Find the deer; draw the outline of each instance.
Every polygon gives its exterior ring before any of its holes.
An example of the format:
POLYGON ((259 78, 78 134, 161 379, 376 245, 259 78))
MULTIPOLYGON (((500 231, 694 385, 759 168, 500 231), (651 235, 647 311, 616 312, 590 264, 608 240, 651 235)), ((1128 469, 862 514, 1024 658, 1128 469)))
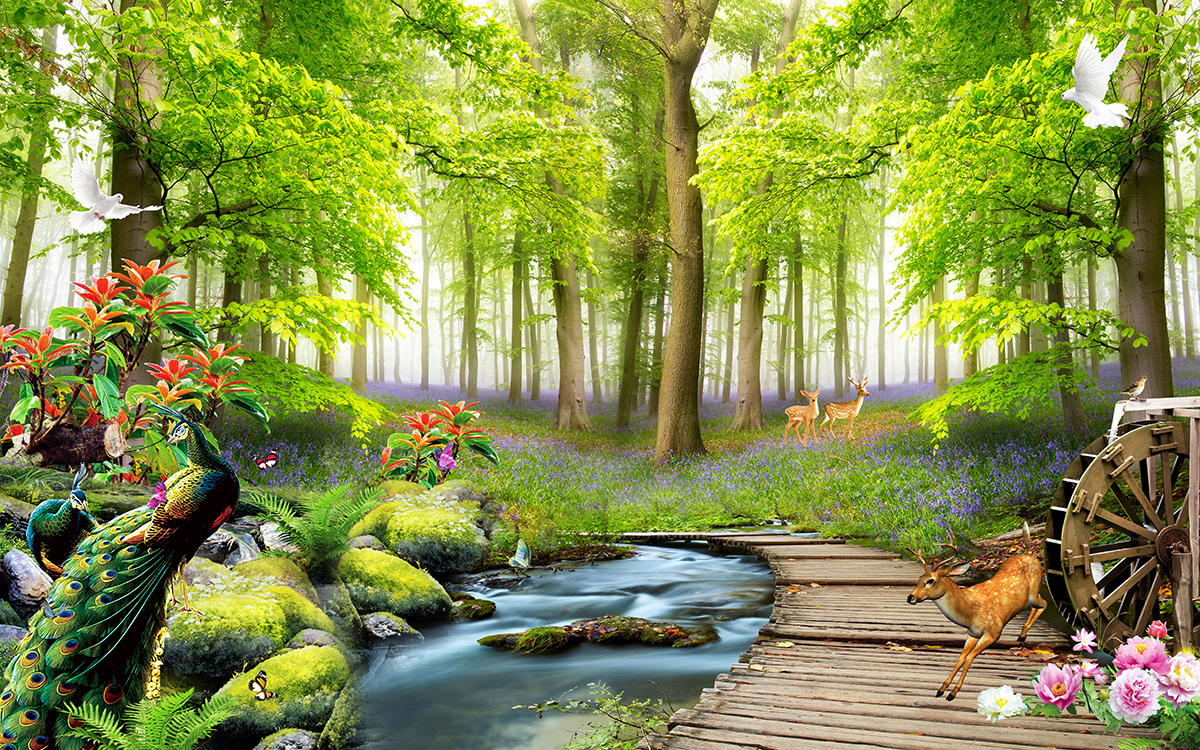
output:
POLYGON ((797 441, 800 442, 800 426, 804 426, 804 436, 803 443, 807 448, 810 432, 815 442, 816 436, 814 429, 814 424, 819 411, 817 399, 820 393, 819 386, 814 392, 800 391, 801 395, 808 397, 809 403, 805 405, 796 405, 788 407, 785 411, 788 420, 784 432, 784 440, 786 444, 790 432, 794 431, 797 441))
POLYGON ((864 389, 868 380, 867 376, 863 375, 860 382, 856 382, 848 375, 847 379, 857 390, 857 397, 854 401, 831 402, 826 404, 824 408, 825 417, 817 429, 818 436, 825 423, 829 423, 829 435, 833 437, 833 424, 837 419, 848 418, 849 425, 847 437, 851 439, 854 419, 860 412, 864 398, 870 394, 864 389))
POLYGON ((950 577, 966 573, 971 561, 953 565, 958 555, 956 545, 942 544, 954 550, 954 555, 940 563, 935 559, 928 562, 916 551, 909 549, 926 569, 907 599, 911 606, 929 598, 949 620, 967 629, 968 638, 949 676, 937 691, 935 697, 941 697, 961 667, 960 679, 945 700, 952 702, 964 684, 966 674, 976 656, 998 639, 1009 620, 1028 606, 1032 609, 1018 637, 1018 643, 1024 643, 1030 629, 1048 604, 1039 594, 1043 573, 1040 559, 1031 555, 1018 555, 1008 558, 990 579, 968 587, 961 587, 950 577))

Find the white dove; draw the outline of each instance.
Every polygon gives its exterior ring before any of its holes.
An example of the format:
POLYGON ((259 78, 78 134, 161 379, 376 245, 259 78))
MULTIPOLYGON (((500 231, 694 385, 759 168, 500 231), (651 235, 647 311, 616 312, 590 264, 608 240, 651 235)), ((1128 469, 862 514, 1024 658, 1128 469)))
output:
POLYGON ((1122 127, 1122 117, 1127 117, 1127 106, 1119 102, 1105 104, 1103 100, 1108 88, 1110 78, 1122 59, 1128 39, 1124 39, 1102 60, 1094 36, 1088 33, 1081 41, 1073 69, 1075 87, 1063 92, 1062 99, 1076 102, 1088 113, 1082 123, 1091 129, 1100 126, 1122 127))
POLYGON ((110 196, 102 192, 95 174, 83 160, 76 162, 73 171, 72 184, 75 197, 80 203, 89 208, 82 211, 73 211, 70 215, 70 224, 77 232, 85 234, 104 230, 106 220, 116 220, 145 211, 154 211, 163 209, 161 205, 139 207, 120 203, 123 197, 120 193, 110 196))

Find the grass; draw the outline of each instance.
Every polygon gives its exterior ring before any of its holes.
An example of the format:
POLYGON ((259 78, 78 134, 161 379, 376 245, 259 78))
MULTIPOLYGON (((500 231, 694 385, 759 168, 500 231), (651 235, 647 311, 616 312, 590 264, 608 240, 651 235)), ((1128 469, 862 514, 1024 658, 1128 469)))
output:
MULTIPOLYGON (((734 405, 704 402, 700 421, 709 454, 679 459, 662 466, 651 463, 655 423, 640 413, 627 428, 616 429, 613 404, 590 404, 591 433, 554 431, 555 396, 552 392, 538 402, 507 403, 503 392, 481 392, 482 428, 496 436, 499 467, 469 460, 454 475, 486 487, 504 523, 503 538, 524 536, 536 552, 567 544, 576 532, 613 533, 629 530, 671 530, 758 524, 779 520, 799 528, 850 537, 870 537, 895 547, 941 541, 952 531, 958 536, 978 538, 1019 526, 1021 518, 1040 519, 1066 466, 1086 443, 1106 429, 1120 384, 1116 364, 1104 365, 1099 381, 1083 395, 1089 424, 1078 436, 1065 433, 1056 394, 1047 394, 1028 421, 1020 422, 1002 415, 964 417, 936 449, 930 432, 912 423, 905 415, 933 393, 930 384, 893 385, 882 392, 875 384, 855 425, 855 439, 845 440, 846 424, 838 423, 835 436, 808 447, 781 441, 787 403, 765 398, 763 431, 727 432, 734 405)), ((395 424, 376 429, 365 447, 349 436, 349 419, 328 412, 280 418, 270 436, 235 414, 216 431, 225 453, 242 475, 257 484, 318 486, 371 479, 379 473, 378 453, 395 424), (273 449, 280 457, 277 468, 260 472, 252 459, 273 449)), ((368 394, 401 414, 424 411, 441 399, 453 402, 464 398, 454 387, 436 386, 425 392, 413 385, 370 384, 368 394)), ((1176 395, 1200 395, 1200 368, 1195 361, 1175 360, 1176 395)))

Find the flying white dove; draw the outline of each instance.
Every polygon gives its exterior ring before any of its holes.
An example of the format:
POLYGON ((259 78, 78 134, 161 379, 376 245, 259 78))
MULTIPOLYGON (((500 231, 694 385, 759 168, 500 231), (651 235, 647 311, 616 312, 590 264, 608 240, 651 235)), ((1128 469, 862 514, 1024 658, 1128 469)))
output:
POLYGON ((1110 78, 1122 59, 1128 39, 1123 39, 1105 59, 1101 58, 1095 39, 1091 34, 1086 34, 1081 41, 1073 69, 1075 87, 1063 92, 1062 99, 1076 102, 1088 113, 1082 123, 1091 129, 1100 126, 1122 127, 1123 123, 1121 117, 1128 117, 1126 104, 1118 102, 1105 104, 1103 99, 1107 91, 1110 78))
POLYGON ((120 203, 123 197, 120 193, 110 196, 102 192, 94 172, 83 160, 76 162, 73 170, 72 183, 75 198, 88 209, 81 211, 73 211, 70 215, 70 224, 78 233, 86 234, 104 230, 106 220, 116 220, 145 211, 161 210, 162 206, 158 205, 143 207, 132 206, 120 203))

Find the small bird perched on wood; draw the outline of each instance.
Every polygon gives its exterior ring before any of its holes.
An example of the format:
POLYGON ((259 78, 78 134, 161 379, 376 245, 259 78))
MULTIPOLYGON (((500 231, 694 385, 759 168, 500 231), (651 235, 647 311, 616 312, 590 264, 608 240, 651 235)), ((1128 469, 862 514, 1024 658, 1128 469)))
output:
POLYGON ((80 486, 87 473, 87 464, 81 464, 67 499, 48 500, 39 504, 31 514, 26 531, 26 539, 35 560, 47 573, 54 577, 61 575, 63 562, 73 554, 82 540, 95 530, 98 524, 88 512, 86 498, 80 486))
POLYGON ((1121 395, 1125 396, 1130 400, 1135 400, 1143 391, 1148 377, 1144 375, 1122 392, 1121 395))
POLYGON ((1063 92, 1062 97, 1063 101, 1075 101, 1088 113, 1082 123, 1091 129, 1100 126, 1122 127, 1123 123, 1121 117, 1128 117, 1126 104, 1118 102, 1107 104, 1102 101, 1107 92, 1110 78, 1122 59, 1128 39, 1123 39, 1106 58, 1101 58, 1094 36, 1087 33, 1080 42, 1073 70, 1075 86, 1063 92))
POLYGON ((124 196, 120 193, 110 196, 102 192, 97 179, 91 168, 84 161, 77 161, 73 170, 72 184, 75 198, 87 208, 82 211, 73 211, 70 215, 70 225, 78 232, 84 234, 97 232, 105 229, 105 221, 119 219, 145 211, 155 211, 163 209, 161 205, 140 207, 121 203, 124 196))

